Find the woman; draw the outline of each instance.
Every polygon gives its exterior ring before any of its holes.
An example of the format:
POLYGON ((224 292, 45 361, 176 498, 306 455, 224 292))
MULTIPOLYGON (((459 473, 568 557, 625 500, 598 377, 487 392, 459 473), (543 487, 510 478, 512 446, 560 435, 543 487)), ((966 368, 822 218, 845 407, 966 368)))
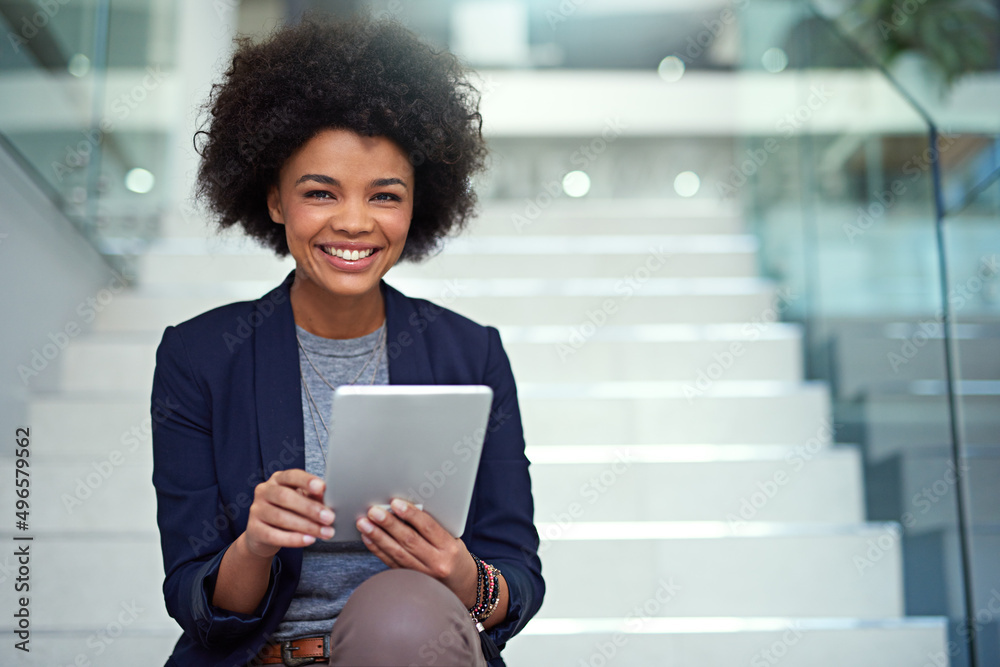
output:
POLYGON ((152 397, 154 409, 154 473, 165 573, 166 608, 184 629, 168 665, 324 664, 339 665, 484 665, 492 642, 501 648, 538 610, 544 593, 527 462, 513 376, 497 332, 429 302, 406 297, 381 280, 398 259, 422 259, 471 215, 475 202, 469 178, 483 168, 485 155, 475 92, 454 56, 435 52, 397 24, 362 19, 334 24, 311 21, 279 31, 259 45, 241 41, 222 83, 213 88, 208 127, 200 134, 199 192, 224 227, 235 226, 297 264, 285 281, 260 299, 222 306, 165 330, 157 352, 152 397), (334 386, 350 384, 488 384, 495 397, 465 532, 455 539, 420 508, 396 501, 390 514, 373 507, 357 524, 362 542, 326 542, 342 520, 323 504, 327 420, 334 386))

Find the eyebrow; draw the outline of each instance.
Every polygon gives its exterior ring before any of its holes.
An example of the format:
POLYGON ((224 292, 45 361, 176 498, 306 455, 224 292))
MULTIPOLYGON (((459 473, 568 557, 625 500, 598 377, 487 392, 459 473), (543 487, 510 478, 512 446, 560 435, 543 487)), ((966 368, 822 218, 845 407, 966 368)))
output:
MULTIPOLYGON (((323 184, 340 187, 341 183, 338 180, 323 174, 305 174, 296 181, 295 185, 308 181, 315 181, 323 184)), ((383 187, 391 185, 401 185, 407 189, 407 185, 401 178, 392 177, 390 178, 380 178, 372 180, 369 184, 369 188, 383 187)))

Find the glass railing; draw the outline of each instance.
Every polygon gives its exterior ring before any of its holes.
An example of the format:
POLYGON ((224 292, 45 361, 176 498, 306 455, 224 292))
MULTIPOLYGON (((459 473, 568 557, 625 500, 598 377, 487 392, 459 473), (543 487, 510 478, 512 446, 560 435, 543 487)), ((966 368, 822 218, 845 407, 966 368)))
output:
POLYGON ((1000 664, 1000 559, 1000 499, 997 494, 1000 471, 1000 264, 1000 184, 994 175, 979 181, 974 189, 965 193, 960 206, 948 209, 944 222, 942 238, 948 275, 947 288, 950 318, 949 343, 951 375, 951 407, 955 437, 967 462, 966 493, 966 563, 970 570, 971 603, 968 607, 968 629, 975 635, 980 666, 1000 664))
POLYGON ((0 65, 0 139, 90 241, 119 270, 127 269, 130 260, 155 233, 166 202, 168 161, 165 143, 174 121, 163 101, 169 97, 169 75, 173 65, 175 4, 149 0, 137 0, 112 7, 110 0, 76 0, 72 2, 32 2, 28 0, 0 0, 0 29, 4 35, 0 65))
MULTIPOLYGON (((858 443, 864 451, 868 519, 901 524, 907 615, 949 617, 948 656, 929 656, 926 663, 973 667, 1000 664, 1000 559, 1000 505, 996 481, 1000 475, 1000 123, 1000 79, 990 58, 948 86, 926 54, 897 54, 870 41, 874 28, 855 13, 825 14, 805 2, 748 6, 742 17, 743 69, 783 77, 800 92, 793 108, 775 110, 775 134, 743 137, 737 156, 766 163, 748 169, 744 197, 752 226, 761 239, 761 270, 795 294, 785 315, 806 327, 808 377, 827 381, 832 389, 837 442, 858 443)), ((988 28, 984 47, 994 59, 997 35, 988 28)), ((862 554, 862 569, 878 562, 862 554)), ((908 15, 898 20, 917 23, 920 18, 908 15)))

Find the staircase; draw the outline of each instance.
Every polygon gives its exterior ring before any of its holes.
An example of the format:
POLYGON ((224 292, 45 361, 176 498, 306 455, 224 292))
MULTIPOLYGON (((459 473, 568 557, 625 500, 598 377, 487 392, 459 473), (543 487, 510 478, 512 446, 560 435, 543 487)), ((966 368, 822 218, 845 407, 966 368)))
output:
MULTIPOLYGON (((537 618, 504 650, 509 667, 695 665, 906 667, 945 665, 945 618, 904 618, 899 529, 894 523, 865 523, 860 454, 852 445, 832 444, 828 388, 803 380, 801 331, 775 319, 794 296, 755 276, 756 240, 744 234, 737 212, 713 203, 560 201, 530 220, 514 205, 492 204, 467 232, 426 264, 396 266, 386 278, 406 294, 428 298, 500 330, 516 376, 532 473, 547 598, 537 618)), ((165 613, 151 468, 149 402, 155 347, 165 327, 223 303, 257 297, 278 283, 293 266, 241 239, 167 235, 143 258, 137 287, 104 306, 88 335, 75 339, 61 357, 59 390, 34 399, 29 421, 40 455, 33 460, 34 496, 52 498, 35 509, 34 575, 37 649, 26 664, 70 664, 81 655, 95 665, 129 664, 139 654, 158 664, 169 652, 180 630, 165 613)))

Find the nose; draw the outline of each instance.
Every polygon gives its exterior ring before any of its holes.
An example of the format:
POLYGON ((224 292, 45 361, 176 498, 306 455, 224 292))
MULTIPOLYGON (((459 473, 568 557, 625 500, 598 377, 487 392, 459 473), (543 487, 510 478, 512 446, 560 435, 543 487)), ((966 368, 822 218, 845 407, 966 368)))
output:
POLYGON ((336 212, 331 216, 330 225, 333 230, 353 236, 371 232, 374 228, 374 220, 363 197, 348 197, 342 206, 338 207, 336 212))

